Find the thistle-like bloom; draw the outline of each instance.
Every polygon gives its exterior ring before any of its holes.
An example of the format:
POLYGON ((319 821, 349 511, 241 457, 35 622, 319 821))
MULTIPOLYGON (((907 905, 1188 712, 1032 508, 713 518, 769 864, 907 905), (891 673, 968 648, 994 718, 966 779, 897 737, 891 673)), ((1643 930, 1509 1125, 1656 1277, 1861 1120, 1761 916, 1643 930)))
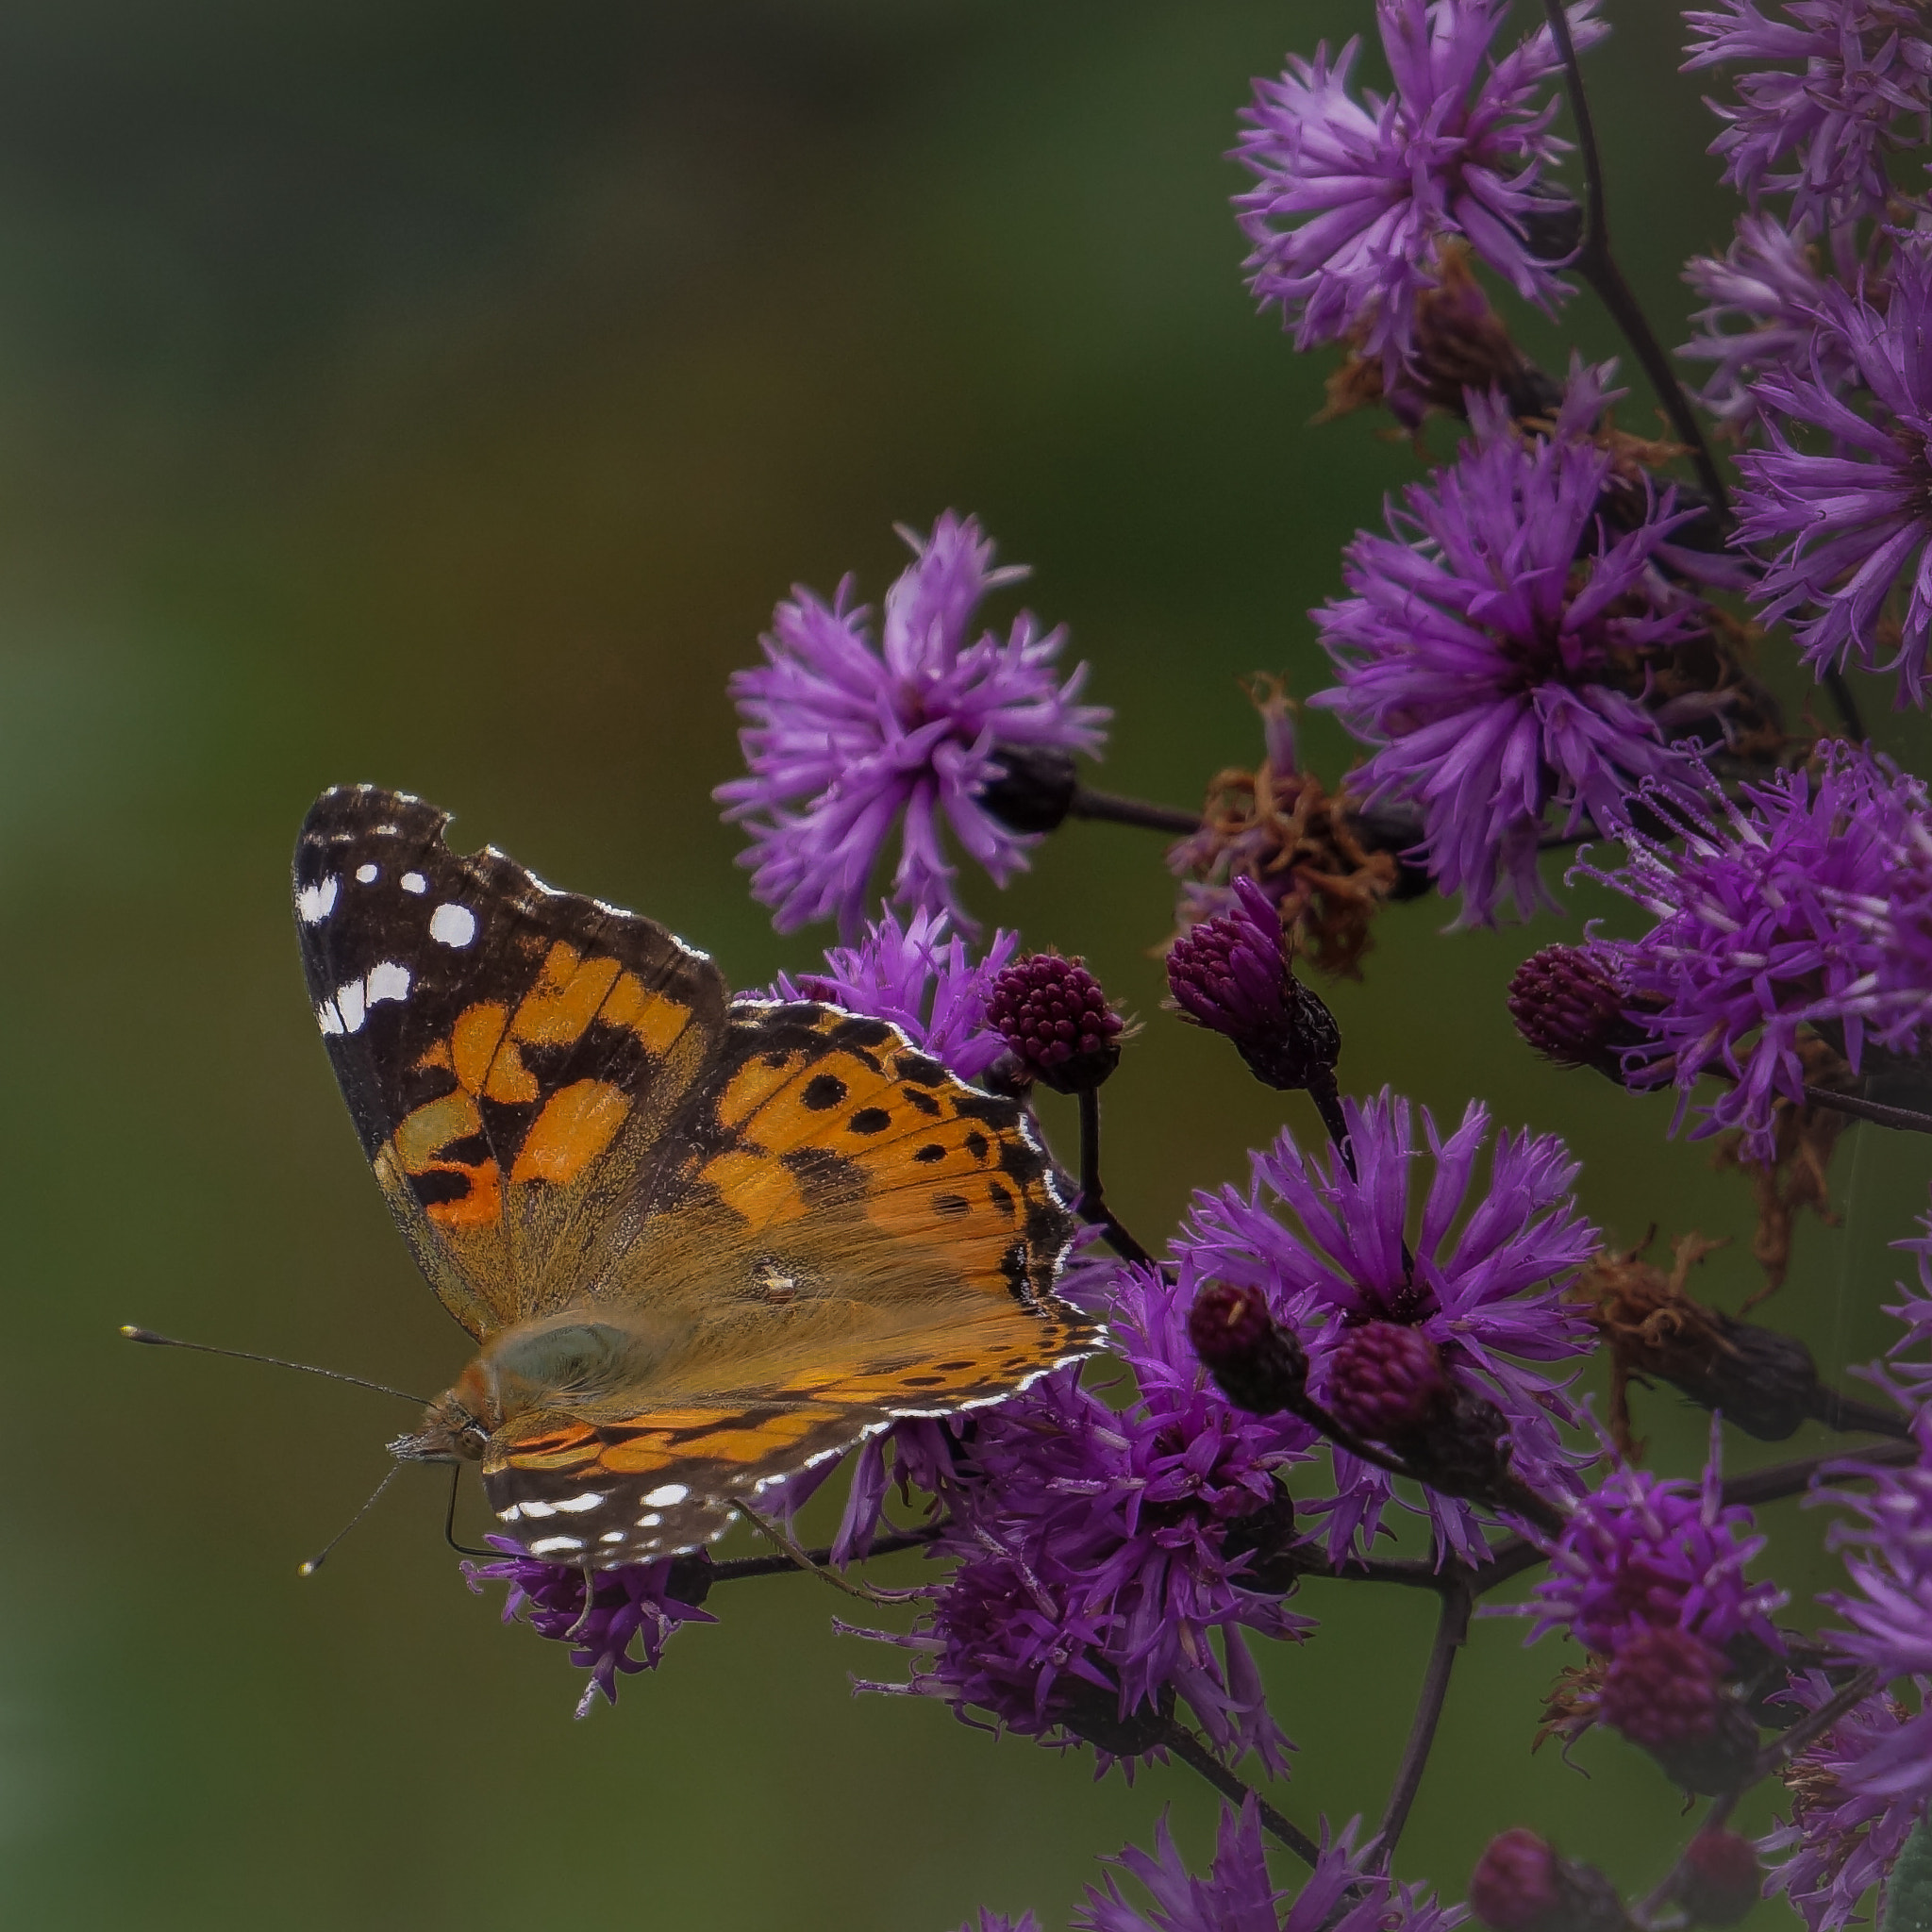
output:
MULTIPOLYGON (((1926 1815, 1927 1785, 1893 1790, 1870 1776, 1870 1768, 1895 1752, 1901 1734, 1918 1723, 1897 1700, 1881 1690, 1857 1706, 1806 1749, 1783 1774, 1791 1797, 1791 1816, 1757 1843, 1758 1851, 1774 1863, 1766 1891, 1786 1894, 1813 1932, 1833 1932, 1857 1919, 1859 1903, 1875 1881, 1882 1887, 1914 1826, 1926 1815)), ((1836 1695, 1836 1688, 1822 1671, 1795 1679, 1787 1696, 1804 1711, 1814 1711, 1836 1695)), ((1922 1704, 1932 1692, 1932 1680, 1919 1679, 1912 1687, 1922 1704)))
POLYGON ((1932 1214, 1918 1217, 1923 1233, 1890 1244, 1916 1256, 1918 1281, 1916 1289, 1906 1283, 1896 1284, 1905 1298, 1897 1305, 1887 1305, 1886 1311, 1904 1324, 1906 1332, 1890 1348, 1883 1370, 1873 1376, 1915 1406, 1932 1403, 1932 1214))
MULTIPOLYGON (((1278 80, 1257 79, 1234 156, 1258 182, 1234 201, 1250 243, 1250 286, 1264 307, 1278 305, 1301 349, 1343 340, 1382 363, 1391 381, 1413 348, 1418 297, 1440 284, 1441 246, 1459 237, 1524 296, 1550 306, 1568 290, 1556 272, 1569 244, 1538 241, 1537 230, 1558 227, 1574 209, 1541 187, 1541 173, 1567 146, 1546 131, 1555 107, 1547 87, 1560 66, 1546 25, 1497 61, 1490 54, 1507 0, 1377 0, 1376 24, 1396 87, 1389 98, 1349 92, 1360 41, 1352 39, 1331 64, 1324 43, 1311 61, 1292 57, 1278 80)), ((1569 8, 1573 36, 1580 49, 1607 31, 1593 16, 1594 0, 1569 8)))
POLYGON ((1213 1860, 1207 1877, 1191 1876, 1173 1840, 1164 1813, 1158 1823, 1153 1855, 1130 1846, 1109 1861, 1137 1881, 1152 1900, 1149 1909, 1135 1907, 1110 1874, 1103 1889, 1089 1888, 1087 1903, 1071 1921, 1074 1932, 1448 1932, 1467 1916, 1465 1908, 1441 1907, 1417 1888, 1395 1885, 1353 1846, 1358 1820, 1331 1840, 1325 1836, 1314 1869, 1285 1915, 1278 1908, 1289 1893, 1274 1885, 1267 1869, 1257 1806, 1251 1796, 1238 1813, 1224 1807, 1213 1860))
POLYGON ((1700 1486, 1627 1468, 1620 1469, 1576 1505, 1553 1550, 1549 1573, 1534 1591, 1532 1641, 1555 1627, 1565 1627, 1591 1651, 1614 1658, 1632 1635, 1654 1626, 1684 1630, 1719 1650, 1741 1633, 1776 1651, 1783 1647, 1768 1619, 1787 1599, 1773 1583, 1747 1581, 1745 1568, 1765 1545, 1746 1507, 1723 1505, 1714 1426, 1711 1457, 1700 1486))
MULTIPOLYGON (((1659 922, 1639 941, 1616 946, 1619 972, 1634 1001, 1629 1014, 1651 1037, 1648 1076, 1673 1079, 1685 1100, 1702 1074, 1717 1072, 1733 1083, 1702 1115, 1692 1137, 1741 1128, 1750 1158, 1767 1163, 1774 1157, 1774 1102, 1778 1095, 1802 1104, 1805 1072, 1797 1048, 1801 1027, 1829 1024, 1856 1071, 1869 1033, 1888 1047, 1909 1050, 1932 1016, 1932 979, 1924 975, 1914 936, 1932 921, 1932 872, 1913 859, 1932 823, 1925 787, 1877 756, 1838 741, 1820 748, 1815 772, 1780 773, 1728 800, 1715 775, 1700 771, 1704 800, 1695 809, 1654 791, 1645 799, 1670 833, 1624 829, 1627 864, 1611 874, 1582 864, 1574 870, 1632 897, 1659 922)), ((1625 1058, 1633 1081, 1642 1077, 1641 1050, 1625 1058)))
POLYGON ((1834 284, 1825 289, 1819 311, 1819 351, 1811 368, 1774 371, 1752 387, 1768 418, 1769 447, 1741 453, 1737 541, 1772 552, 1770 566, 1754 594, 1768 621, 1799 611, 1790 627, 1806 658, 1819 673, 1848 663, 1898 673, 1897 704, 1925 704, 1927 642, 1932 642, 1932 251, 1918 243, 1898 251, 1885 305, 1834 284), (1830 453, 1808 453, 1791 444, 1776 418, 1822 430, 1833 441, 1830 453), (1840 363, 1873 398, 1869 417, 1838 393, 1840 363), (1903 589, 1903 609, 1887 612, 1895 589, 1903 589))
MULTIPOLYGON (((1338 1159, 1307 1158, 1285 1131, 1269 1151, 1254 1155, 1251 1191, 1197 1193, 1176 1247, 1185 1302, 1211 1279, 1264 1292, 1275 1320, 1299 1333, 1311 1363, 1311 1391, 1323 1399, 1339 1342, 1364 1320, 1420 1327, 1450 1377, 1495 1403, 1507 1420, 1514 1472, 1535 1490, 1574 1490, 1574 1460, 1560 1445, 1556 1424, 1574 1419, 1560 1384, 1528 1364, 1568 1360, 1591 1347, 1587 1322, 1564 1298, 1568 1277, 1600 1244, 1596 1231, 1576 1213, 1570 1189, 1577 1169, 1556 1137, 1504 1134, 1496 1142, 1486 1183, 1475 1184, 1476 1162, 1491 1137, 1488 1112, 1473 1101, 1455 1133, 1443 1138, 1426 1109, 1421 1111, 1429 1167, 1414 1139, 1410 1104, 1386 1093, 1366 1105, 1343 1102, 1356 1174, 1338 1159), (1405 1246, 1406 1220, 1426 1173, 1426 1188, 1412 1245, 1405 1246)), ((1329 1547, 1335 1558, 1369 1542, 1392 1494, 1389 1474, 1340 1450, 1333 1454, 1339 1494, 1312 1507, 1330 1516, 1329 1547)), ((1429 1491, 1426 1507, 1445 1547, 1474 1560, 1480 1553, 1479 1521, 1468 1503, 1429 1491)))
MULTIPOLYGON (((1658 715, 1646 702, 1653 667, 1706 626, 1700 607, 1669 589, 1653 556, 1690 513, 1673 514, 1668 492, 1643 524, 1613 541, 1598 520, 1598 501, 1613 468, 1610 454, 1573 433, 1527 441, 1516 435, 1501 402, 1472 402, 1473 438, 1432 482, 1407 487, 1404 508, 1388 510, 1389 537, 1359 533, 1345 552, 1344 579, 1354 595, 1312 614, 1341 683, 1312 697, 1377 751, 1352 781, 1368 800, 1413 801, 1424 814, 1424 854, 1441 890, 1464 893, 1463 923, 1488 923, 1507 897, 1524 914, 1552 902, 1537 874, 1538 844, 1551 808, 1573 835, 1588 817, 1606 829, 1623 822, 1623 796, 1643 779, 1674 783, 1687 761, 1667 744, 1658 715)), ((1572 398, 1601 396, 1591 379, 1572 398)))
POLYGON ((1158 1269, 1121 1270, 1110 1314, 1112 1341, 1136 1374, 1138 1399, 1117 1410, 1063 1371, 976 1418, 970 1441, 929 1424, 941 1448, 917 1474, 947 1501, 949 1524, 935 1552, 959 1559, 949 1579, 930 1587, 920 1625, 908 1637, 861 1631, 911 1652, 909 1680, 867 1687, 940 1696, 970 1723, 991 1719, 1019 1733, 1058 1741, 1084 1737, 1108 1757, 1131 1757, 1162 1747, 1161 1694, 1170 1690, 1186 1701, 1215 1745, 1236 1754, 1253 1747, 1278 1772, 1289 1745, 1272 1722, 1244 1632, 1293 1640, 1314 1627, 1281 1603, 1293 1574, 1271 1575, 1293 1537, 1292 1516, 1274 1474, 1306 1457, 1313 1432, 1291 1417, 1257 1418, 1235 1409, 1208 1381, 1187 1339, 1187 1302, 1158 1269))
MULTIPOLYGON (((1878 1671, 1882 1682, 1908 1674, 1932 1675, 1932 1417, 1921 1420, 1922 1460, 1917 1466, 1896 1469, 1848 1461, 1836 1467, 1836 1474, 1864 1477, 1866 1488, 1824 1491, 1823 1497, 1845 1512, 1830 1528, 1829 1546, 1847 1553, 1844 1565, 1854 1590, 1824 1597, 1853 1628, 1827 1633, 1836 1650, 1878 1671)), ((1859 1783, 1876 1790, 1904 1790, 1916 1778, 1920 1789, 1932 1790, 1932 1712, 1928 1712, 1860 1768, 1859 1783)))
POLYGON ((586 1577, 580 1569, 528 1557, 511 1539, 491 1535, 485 1540, 505 1554, 493 1561, 462 1565, 473 1591, 487 1581, 505 1581, 509 1587, 502 1616, 507 1624, 527 1610, 527 1622, 540 1636, 569 1644, 571 1663, 591 1674, 575 1713, 580 1719, 587 1715, 598 1691, 614 1705, 619 1674, 658 1668, 669 1635, 684 1623, 718 1621, 700 1607, 708 1583, 708 1558, 703 1556, 661 1559, 594 1573, 591 1606, 586 1615, 586 1577), (631 1654, 634 1641, 641 1655, 631 1654))
POLYGON ((961 1079, 975 1081, 1007 1050, 1005 1039, 989 1022, 989 1003, 993 983, 1014 955, 1018 935, 996 929, 983 958, 975 963, 964 941, 950 932, 947 913, 915 910, 903 926, 888 908, 877 923, 865 926, 856 945, 827 949, 824 974, 779 974, 772 991, 780 1000, 817 999, 866 1017, 887 1020, 961 1079))
POLYGON ((1753 385, 1766 375, 1811 375, 1828 393, 1839 394, 1851 374, 1851 358, 1840 334, 1818 326, 1818 312, 1828 286, 1814 258, 1807 221, 1789 228, 1766 211, 1740 218, 1733 243, 1723 258, 1696 257, 1687 262, 1683 277, 1708 305, 1692 318, 1699 332, 1676 352, 1684 358, 1714 365, 1699 399, 1735 437, 1743 438, 1758 426, 1765 405, 1753 385))
POLYGON ((1923 144, 1928 137, 1928 91, 1932 91, 1932 50, 1923 8, 1915 0, 1787 0, 1773 12, 1753 0, 1717 0, 1711 10, 1686 10, 1691 33, 1685 70, 1741 64, 1749 68, 1735 76, 1736 105, 1708 103, 1726 125, 1709 150, 1726 160, 1724 177, 1755 203, 1766 192, 1790 192, 1793 214, 1811 214, 1824 226, 1883 212, 1891 194, 1885 169, 1888 153, 1923 144))
POLYGON ((717 788, 727 820, 745 822, 754 842, 740 861, 754 868, 753 894, 773 908, 781 932, 835 914, 848 941, 857 936, 874 863, 903 813, 904 830, 892 893, 904 904, 962 916, 939 826, 943 816, 965 851, 1003 885, 1039 839, 1015 833, 990 813, 978 794, 999 773, 997 746, 1097 754, 1108 711, 1074 702, 1085 678, 1084 665, 1060 685, 1053 668, 1066 640, 1063 628, 1043 633, 1024 611, 1003 641, 990 630, 971 636, 980 600, 1025 572, 992 566, 993 548, 974 519, 944 513, 924 541, 904 531, 915 558, 886 593, 881 641, 875 646, 848 576, 829 605, 801 586, 774 610, 773 629, 762 640, 767 664, 732 676, 748 775, 717 788))

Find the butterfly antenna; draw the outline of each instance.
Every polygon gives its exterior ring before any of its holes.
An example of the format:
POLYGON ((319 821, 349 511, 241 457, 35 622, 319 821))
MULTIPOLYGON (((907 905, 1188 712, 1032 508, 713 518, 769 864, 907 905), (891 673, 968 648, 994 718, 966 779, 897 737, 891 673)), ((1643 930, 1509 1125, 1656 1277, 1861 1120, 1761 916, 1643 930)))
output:
POLYGON ((315 1574, 341 1541, 368 1514, 389 1487, 403 1465, 395 1461, 370 1496, 356 1513, 318 1554, 299 1564, 297 1574, 306 1577, 315 1574))
POLYGON ((346 1373, 257 1353, 175 1339, 132 1324, 123 1324, 118 1331, 125 1338, 142 1344, 172 1347, 288 1368, 371 1390, 426 1407, 429 1399, 346 1373))
POLYGON ((453 1463, 451 1483, 443 1532, 446 1543, 458 1554, 470 1557, 498 1557, 503 1553, 490 1547, 475 1548, 461 1544, 455 1536, 454 1527, 461 1473, 461 1463, 453 1463))

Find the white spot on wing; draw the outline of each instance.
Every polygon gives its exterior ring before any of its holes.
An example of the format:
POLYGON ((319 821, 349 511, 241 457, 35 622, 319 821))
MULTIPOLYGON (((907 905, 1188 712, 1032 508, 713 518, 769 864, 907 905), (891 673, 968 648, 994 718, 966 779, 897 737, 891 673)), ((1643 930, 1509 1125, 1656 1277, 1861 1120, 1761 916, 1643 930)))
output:
POLYGON ((298 914, 306 924, 316 924, 325 919, 334 907, 338 891, 338 879, 332 874, 317 884, 300 889, 296 897, 298 914))
POLYGON ((607 1544, 624 1542, 626 1533, 620 1529, 604 1533, 600 1538, 600 1541, 607 1544))
POLYGON ((333 1000, 323 1002, 315 1010, 319 1026, 325 1036, 341 1035, 344 1030, 342 1019, 333 1000))
POLYGON ((662 1521, 660 1514, 653 1512, 642 1515, 639 1520, 639 1526, 648 1528, 658 1526, 662 1521))
POLYGON ((403 874, 400 881, 402 889, 408 893, 419 895, 427 890, 427 881, 422 874, 411 871, 403 874))
POLYGON ((531 1554, 535 1556, 542 1556, 557 1552, 582 1550, 585 1546, 582 1539, 566 1536, 558 1536, 536 1541, 528 1546, 531 1554))
POLYGON ((602 1492, 585 1492, 573 1497, 558 1499, 554 1506, 557 1510, 575 1513, 593 1508, 601 1505, 606 1500, 602 1492))
POLYGON ((466 907, 454 903, 446 903, 434 909, 429 924, 430 937, 442 943, 457 948, 468 945, 475 936, 476 923, 475 914, 466 907))
POLYGON ((362 1024, 365 1014, 366 1003, 364 986, 359 978, 341 985, 337 991, 334 1004, 340 1015, 342 1032, 352 1034, 358 1032, 362 1024))
POLYGON ((547 1518, 555 1513, 555 1507, 551 1504, 535 1500, 526 1500, 522 1506, 524 1515, 532 1518, 547 1518))
POLYGON ((672 1506, 682 1503, 691 1493, 687 1485, 672 1483, 660 1486, 645 1494, 641 1500, 649 1507, 659 1507, 672 1506))
POLYGON ((372 969, 366 979, 366 999, 369 1007, 384 1000, 401 1001, 407 998, 411 982, 410 970, 400 962, 389 961, 380 963, 372 969))
POLYGON ((366 862, 358 867, 355 875, 358 882, 361 884, 370 884, 375 882, 378 875, 379 868, 374 863, 366 862))
POLYGON ((519 1504, 511 1504, 496 1511, 501 1521, 515 1522, 523 1515, 523 1506, 519 1504))

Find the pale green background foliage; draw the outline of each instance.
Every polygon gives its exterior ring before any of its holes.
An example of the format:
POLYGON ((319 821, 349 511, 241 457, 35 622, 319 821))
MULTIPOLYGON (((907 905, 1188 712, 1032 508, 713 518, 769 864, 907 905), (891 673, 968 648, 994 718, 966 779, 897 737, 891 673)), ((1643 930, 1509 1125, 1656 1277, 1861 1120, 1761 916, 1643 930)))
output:
MULTIPOLYGON (((1304 693, 1323 681, 1306 608, 1339 589, 1338 547, 1417 463, 1367 420, 1310 429, 1326 358, 1297 359, 1241 290, 1224 150, 1250 75, 1368 20, 1367 4, 1000 4, 425 0, 19 0, 0 17, 0 829, 10 1448, 0 1495, 11 1576, 0 1657, 0 1915, 22 1927, 741 1926, 946 1932, 981 1899, 1060 1924, 1101 1852, 1148 1838, 1163 1806, 1198 1855, 1213 1806, 1181 1769, 1093 1785, 1089 1763, 964 1730, 936 1706, 850 1697, 846 1674, 891 1674, 895 1655, 829 1634, 832 1595, 803 1578, 740 1586, 612 1710, 574 1724, 575 1674, 466 1590, 439 1535, 440 1482, 413 1472, 315 1582, 293 1574, 379 1474, 394 1404, 265 1370, 131 1350, 112 1334, 126 1320, 436 1389, 464 1359, 367 1180, 304 1001, 285 898, 292 830, 322 785, 364 777, 422 791, 552 877, 665 918, 747 984, 811 958, 754 908, 707 793, 736 766, 724 682, 791 581, 881 589, 901 556, 889 527, 953 506, 981 513, 1119 713, 1104 783, 1181 804, 1259 742, 1236 676, 1281 669, 1304 693)), ((1541 1066, 1513 1039, 1500 996, 1515 959, 1576 923, 1451 940, 1430 902, 1387 917, 1363 986, 1335 989, 1346 1084, 1564 1132, 1586 1161, 1585 1201, 1616 1235, 1749 1232, 1743 1188, 1663 1132, 1669 1109, 1541 1066)), ((1146 1027, 1108 1095, 1113 1197, 1152 1236, 1301 1108, 1158 1010, 1171 889, 1147 834, 1074 825, 991 913, 1090 959, 1146 1027)), ((1677 1795, 1613 1738, 1530 1760, 1538 1695, 1565 1655, 1489 1622, 1478 1625, 1400 1864, 1457 1892, 1491 1830, 1533 1823, 1635 1886, 1657 1875, 1681 1827, 1677 1795)), ((1424 1658, 1428 1600, 1327 1584, 1303 1592, 1322 1635, 1265 1660, 1280 1716, 1303 1748, 1281 1802, 1306 1824, 1379 1805, 1424 1658)), ((1595 71, 1629 267, 1670 341, 1682 336, 1681 257, 1728 232, 1695 86, 1676 75, 1669 9, 1624 4, 1595 71)), ((1780 1313, 1833 1364, 1874 1352, 1894 1238, 1923 1200, 1917 1156, 1858 1130, 1840 1157, 1847 1232, 1807 1227, 1780 1313)), ((1615 346, 1583 302, 1529 337, 1546 360, 1615 346)), ((1702 1424, 1665 1395, 1642 1405, 1660 1458, 1694 1457, 1702 1424)), ((1707 1290, 1734 1303, 1755 1279, 1740 1248, 1707 1264, 1707 1290)), ((1319 723, 1307 741, 1332 778, 1347 747, 1319 723)))

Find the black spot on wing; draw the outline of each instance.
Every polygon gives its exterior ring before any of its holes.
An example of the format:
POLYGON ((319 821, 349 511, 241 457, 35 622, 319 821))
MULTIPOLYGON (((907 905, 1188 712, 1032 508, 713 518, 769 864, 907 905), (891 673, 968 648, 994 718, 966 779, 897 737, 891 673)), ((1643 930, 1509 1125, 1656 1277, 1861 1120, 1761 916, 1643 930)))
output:
POLYGON ((863 1135, 872 1135, 883 1131, 891 1124, 891 1116, 887 1110, 875 1107, 858 1109, 851 1117, 847 1124, 850 1131, 863 1135))
POLYGON ((831 1074, 819 1074, 807 1082, 800 1095, 801 1103, 812 1111, 827 1111, 841 1104, 845 1098, 848 1091, 843 1080, 831 1074))

